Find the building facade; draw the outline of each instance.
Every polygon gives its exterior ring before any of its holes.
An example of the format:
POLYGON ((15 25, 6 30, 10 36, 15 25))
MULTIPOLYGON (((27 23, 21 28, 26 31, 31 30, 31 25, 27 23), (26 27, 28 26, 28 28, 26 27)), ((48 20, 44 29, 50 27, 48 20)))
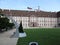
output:
MULTIPOLYGON (((58 20, 56 12, 51 12, 41 11, 37 12, 39 11, 35 12, 37 11, 32 11, 20 10, 11 10, 3 9, 5 10, 0 9, 0 13, 8 16, 13 18, 19 25, 20 21, 22 21, 22 24, 24 28, 36 27, 43 28, 53 28, 57 26, 58 25, 57 18, 58 20)), ((60 21, 59 22, 60 24, 60 21)))

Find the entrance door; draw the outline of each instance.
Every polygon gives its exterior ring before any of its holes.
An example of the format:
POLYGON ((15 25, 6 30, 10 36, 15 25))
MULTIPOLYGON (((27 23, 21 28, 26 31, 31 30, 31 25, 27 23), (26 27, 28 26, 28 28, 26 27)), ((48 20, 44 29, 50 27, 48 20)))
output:
POLYGON ((27 24, 31 27, 37 27, 38 25, 37 21, 37 17, 33 15, 32 14, 29 18, 29 23, 27 24))
POLYGON ((37 25, 38 27, 37 22, 29 22, 28 26, 29 25, 31 27, 37 27, 37 25))

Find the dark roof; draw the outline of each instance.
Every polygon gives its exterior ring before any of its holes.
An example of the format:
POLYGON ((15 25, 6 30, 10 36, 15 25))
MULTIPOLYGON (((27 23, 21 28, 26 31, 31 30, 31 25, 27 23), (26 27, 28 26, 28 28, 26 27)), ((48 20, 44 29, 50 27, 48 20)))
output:
MULTIPOLYGON (((11 16, 9 15, 16 16, 23 16, 28 17, 32 15, 39 17, 56 17, 56 12, 52 12, 40 11, 38 12, 32 11, 20 10, 8 10, 4 9, 6 10, 2 10, 2 13, 6 15, 7 15, 11 16)), ((0 10, 0 12, 1 12, 1 11, 0 10)))

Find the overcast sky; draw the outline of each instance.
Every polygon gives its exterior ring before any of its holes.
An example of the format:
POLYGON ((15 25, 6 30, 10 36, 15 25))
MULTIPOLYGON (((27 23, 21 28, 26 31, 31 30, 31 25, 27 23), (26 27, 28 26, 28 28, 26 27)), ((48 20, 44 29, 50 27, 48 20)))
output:
POLYGON ((33 10, 38 8, 38 6, 40 6, 40 10, 47 11, 60 11, 60 0, 0 0, 0 8, 3 9, 9 9, 22 10, 26 10, 28 8, 26 7, 31 7, 33 10))

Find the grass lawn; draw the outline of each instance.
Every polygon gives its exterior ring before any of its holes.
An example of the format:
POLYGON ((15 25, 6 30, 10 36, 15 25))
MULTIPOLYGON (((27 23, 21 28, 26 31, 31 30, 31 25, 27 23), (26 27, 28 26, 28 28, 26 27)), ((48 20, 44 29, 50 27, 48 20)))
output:
POLYGON ((58 28, 45 28, 41 29, 43 28, 40 28, 36 29, 24 29, 25 33, 26 31, 27 37, 23 38, 19 38, 17 44, 18 45, 29 45, 30 42, 38 42, 39 45, 60 45, 60 29, 58 28))

